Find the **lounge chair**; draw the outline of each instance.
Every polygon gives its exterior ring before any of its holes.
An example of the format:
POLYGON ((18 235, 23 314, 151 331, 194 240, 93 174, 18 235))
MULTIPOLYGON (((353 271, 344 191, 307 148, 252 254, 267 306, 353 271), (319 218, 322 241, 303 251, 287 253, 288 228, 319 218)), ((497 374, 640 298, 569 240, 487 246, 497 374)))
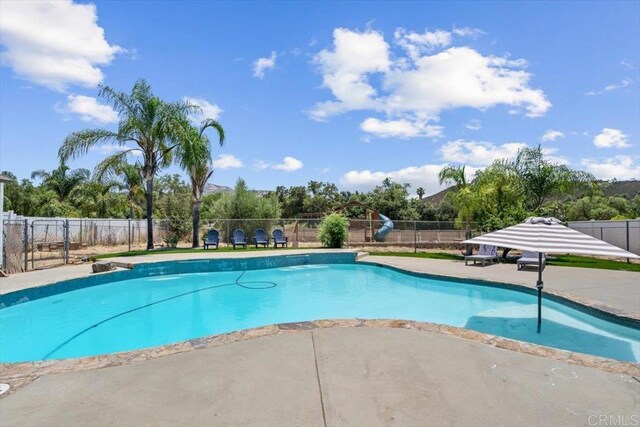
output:
MULTIPOLYGON (((517 269, 520 270, 528 266, 532 266, 539 267, 539 252, 528 252, 524 251, 522 255, 517 261, 517 269)), ((544 253, 542 255, 542 270, 544 270, 546 262, 546 257, 544 253)))
POLYGON ((484 268, 486 261, 491 263, 496 262, 497 264, 498 260, 497 250, 496 246, 486 245, 480 245, 479 252, 475 255, 465 255, 465 265, 468 265, 468 261, 472 259, 474 266, 479 260, 484 268))
POLYGON ((269 243, 269 239, 266 233, 263 229, 256 229, 254 234, 253 241, 257 249, 259 244, 260 245, 264 246, 265 248, 268 247, 269 243))
POLYGON ((247 248, 247 239, 246 239, 244 231, 239 229, 235 229, 237 230, 234 230, 232 236, 230 240, 233 246, 234 251, 236 247, 237 246, 242 246, 243 248, 247 248))
POLYGON ((214 246, 217 250, 219 246, 219 231, 214 229, 210 230, 209 230, 203 239, 203 245, 205 250, 210 246, 214 246))
POLYGON ((275 229, 272 233, 274 245, 275 248, 277 248, 279 244, 282 247, 288 247, 288 237, 284 236, 284 232, 283 231, 279 229, 275 229))

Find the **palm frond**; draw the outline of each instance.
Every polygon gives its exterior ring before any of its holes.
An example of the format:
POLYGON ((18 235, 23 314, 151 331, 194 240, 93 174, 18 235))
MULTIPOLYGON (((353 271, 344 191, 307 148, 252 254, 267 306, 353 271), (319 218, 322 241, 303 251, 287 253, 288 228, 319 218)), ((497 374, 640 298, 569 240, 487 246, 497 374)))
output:
POLYGON ((217 131, 219 138, 219 145, 223 147, 225 140, 225 132, 223 128, 220 123, 215 120, 211 119, 205 119, 201 124, 199 132, 200 137, 203 137, 204 131, 208 128, 213 128, 217 131))
POLYGON ((102 182, 106 180, 112 180, 124 166, 126 163, 127 155, 134 151, 140 151, 139 149, 134 148, 130 149, 127 149, 107 157, 95 166, 94 171, 94 180, 102 182))
POLYGON ((91 147, 104 143, 115 143, 123 145, 125 141, 119 141, 117 133, 111 131, 100 129, 86 129, 70 134, 64 141, 58 152, 58 156, 61 162, 64 163, 70 159, 74 159, 82 155, 86 154, 91 147))

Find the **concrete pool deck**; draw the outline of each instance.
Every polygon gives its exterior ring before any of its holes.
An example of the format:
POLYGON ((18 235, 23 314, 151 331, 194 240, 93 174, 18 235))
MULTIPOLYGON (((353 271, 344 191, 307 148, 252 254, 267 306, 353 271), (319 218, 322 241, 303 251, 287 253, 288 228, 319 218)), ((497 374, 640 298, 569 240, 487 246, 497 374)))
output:
MULTIPOLYGON (((307 322, 269 327, 200 339, 145 351, 39 364, 0 365, 0 381, 12 384, 10 394, 0 397, 0 425, 195 425, 397 425, 597 425, 603 417, 630 422, 640 416, 640 365, 614 366, 607 361, 513 341, 456 328, 427 324, 420 326, 397 321, 346 321, 307 322), (150 359, 141 353, 154 353, 150 359)), ((592 299, 624 312, 640 313, 640 273, 547 266, 545 273, 545 289, 570 293, 578 299, 592 299)), ((534 287, 535 271, 517 271, 514 264, 472 267, 457 261, 365 255, 360 261, 378 263, 417 272, 511 283, 534 287)), ((0 279, 0 294, 91 274, 90 263, 20 274, 0 279)), ((306 254, 309 250, 210 252, 129 257, 114 260, 132 263, 187 259, 306 254)))
POLYGON ((640 413, 640 383, 633 377, 501 349, 457 337, 414 330, 375 328, 330 328, 295 331, 287 334, 267 336, 122 366, 44 376, 15 393, 0 399, 0 425, 5 426, 165 425, 274 426, 366 426, 481 425, 504 426, 527 425, 604 425, 601 420, 620 420, 630 424, 640 413))

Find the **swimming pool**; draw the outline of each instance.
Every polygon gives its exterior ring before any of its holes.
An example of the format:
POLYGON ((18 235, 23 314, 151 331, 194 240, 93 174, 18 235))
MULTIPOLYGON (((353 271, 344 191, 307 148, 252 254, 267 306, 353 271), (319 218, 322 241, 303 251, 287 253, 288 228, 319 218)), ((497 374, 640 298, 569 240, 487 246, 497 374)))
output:
MULTIPOLYGON (((391 318, 441 323, 557 348, 633 362, 640 362, 640 331, 596 317, 554 301, 544 300, 542 333, 536 333, 536 298, 533 294, 497 287, 417 276, 373 265, 350 263, 313 264, 307 261, 271 268, 168 274, 166 269, 157 273, 75 289, 0 308, 0 362, 18 362, 81 357, 147 348, 204 336, 272 324, 331 318, 391 318)), ((181 271, 189 269, 184 264, 181 271)))

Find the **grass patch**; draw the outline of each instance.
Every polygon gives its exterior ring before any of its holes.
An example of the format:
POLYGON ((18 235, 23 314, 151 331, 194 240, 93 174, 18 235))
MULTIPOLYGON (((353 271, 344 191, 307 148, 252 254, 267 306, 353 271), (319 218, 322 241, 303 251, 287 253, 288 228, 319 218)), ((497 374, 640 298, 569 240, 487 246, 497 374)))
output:
POLYGON ((548 260, 546 264, 556 266, 589 268, 626 271, 640 272, 640 264, 634 263, 629 263, 596 258, 570 255, 554 255, 555 260, 548 260))
MULTIPOLYGON (((548 265, 567 267, 575 267, 614 270, 625 271, 640 272, 640 264, 636 263, 629 263, 596 258, 570 255, 552 255, 555 259, 546 261, 548 265)), ((459 260, 463 260, 464 256, 443 252, 369 252, 373 256, 393 256, 419 258, 434 259, 459 260)), ((500 262, 504 262, 502 259, 500 262)))
MULTIPOLYGON (((126 251, 122 252, 101 254, 93 256, 92 258, 99 259, 105 259, 119 257, 142 256, 146 255, 167 254, 199 253, 201 253, 205 251, 201 248, 177 248, 173 249, 157 249, 148 251, 144 250, 126 251)), ((247 249, 241 249, 239 248, 234 251, 232 247, 219 247, 219 249, 209 249, 206 251, 210 253, 223 252, 264 251, 263 247, 256 248, 253 246, 248 246, 247 249)), ((303 249, 319 249, 317 248, 295 248, 290 247, 283 250, 290 250, 294 249, 298 250, 303 249)), ((266 249, 275 250, 272 246, 266 249)), ((277 250, 279 251, 284 249, 279 247, 277 250)))

